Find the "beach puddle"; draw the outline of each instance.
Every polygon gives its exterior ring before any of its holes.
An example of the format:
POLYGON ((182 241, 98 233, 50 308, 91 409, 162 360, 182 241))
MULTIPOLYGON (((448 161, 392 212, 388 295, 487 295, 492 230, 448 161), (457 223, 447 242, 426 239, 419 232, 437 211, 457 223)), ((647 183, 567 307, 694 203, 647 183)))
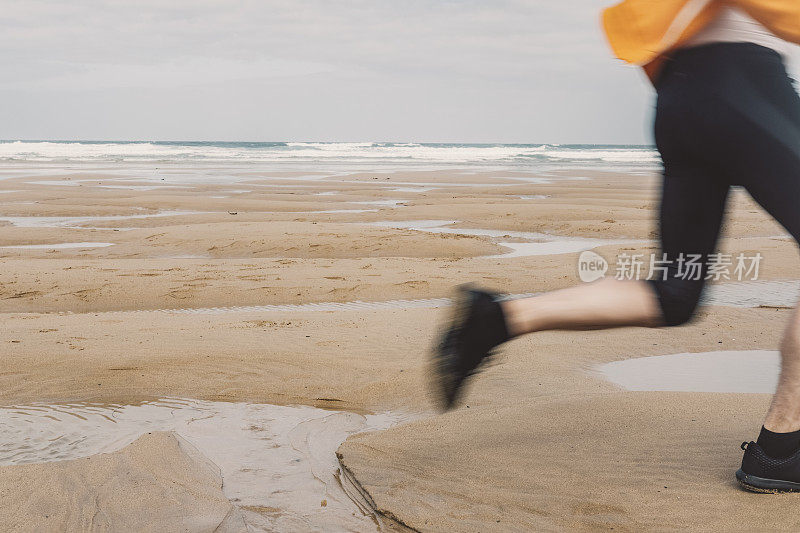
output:
MULTIPOLYGON (((511 187, 520 185, 515 183, 471 183, 449 182, 444 181, 440 182, 410 182, 392 181, 392 185, 398 185, 403 186, 404 192, 423 192, 431 190, 445 189, 453 187, 464 187, 468 188, 475 187, 495 188, 496 187, 511 187), (409 187, 416 190, 409 191, 409 187), (425 189, 425 191, 421 191, 418 189, 425 189)), ((337 180, 345 183, 362 184, 369 184, 369 181, 337 180)), ((379 185, 386 185, 386 182, 378 182, 379 185)), ((401 190, 401 188, 394 188, 391 190, 401 190)), ((540 182, 543 183, 550 183, 548 182, 540 182)))
POLYGON ((261 183, 257 183, 247 182, 246 185, 256 187, 274 188, 293 189, 314 188, 318 188, 318 185, 302 184, 289 184, 261 183))
MULTIPOLYGON (((506 177, 502 179, 510 179, 520 181, 527 183, 536 184, 549 184, 553 182, 553 178, 531 177, 506 177)), ((585 180, 588 178, 580 177, 570 177, 569 180, 585 180)))
POLYGON ((149 214, 125 215, 77 216, 52 217, 46 216, 0 216, 0 221, 6 221, 17 227, 32 228, 41 228, 45 227, 60 228, 101 229, 114 230, 119 228, 90 228, 82 225, 90 223, 120 220, 140 219, 164 217, 183 215, 189 215, 202 214, 202 212, 186 211, 165 211, 149 214))
POLYGON ((431 191, 435 189, 434 187, 399 187, 395 188, 388 189, 394 192, 422 193, 431 191))
POLYGON ((750 281, 732 282, 709 285, 703 296, 702 303, 706 305, 713 305, 735 307, 794 307, 800 297, 800 281, 782 281, 760 280, 758 281, 750 281))
POLYGON ((382 221, 369 224, 398 229, 406 229, 425 232, 489 237, 495 240, 497 244, 511 250, 502 254, 482 256, 486 258, 500 259, 573 253, 594 249, 600 246, 618 244, 635 244, 645 242, 641 240, 625 239, 595 239, 561 236, 542 233, 505 230, 458 228, 449 227, 459 221, 451 220, 420 220, 416 221, 382 221), (503 241, 504 237, 524 240, 529 242, 511 242, 503 241))
POLYGON ((148 191, 166 189, 190 189, 195 187, 185 185, 181 186, 175 185, 96 185, 100 188, 129 190, 140 191, 148 191))
MULTIPOLYGON (((596 367, 595 371, 604 378, 627 390, 638 391, 665 391, 743 393, 774 393, 780 368, 780 354, 776 351, 753 350, 749 351, 724 351, 700 353, 687 353, 648 357, 612 362, 596 367)), ((721 283, 708 286, 701 303, 707 305, 750 308, 760 307, 793 308, 797 303, 800 290, 800 281, 771 281, 763 280, 721 283)))
POLYGON ((349 213, 356 214, 360 213, 377 212, 379 209, 330 209, 328 210, 302 211, 284 211, 279 213, 298 214, 330 214, 349 213))
MULTIPOLYGON (((123 185, 105 184, 110 180, 82 179, 80 180, 45 180, 26 182, 27 184, 38 185, 61 186, 83 186, 84 183, 91 184, 90 186, 98 188, 131 190, 138 191, 148 191, 164 189, 190 189, 195 187, 184 185, 165 185, 161 184, 155 185, 123 185)), ((129 180, 120 180, 124 182, 129 180)))
POLYGON ((80 182, 87 180, 39 180, 41 181, 25 182, 28 184, 36 185, 59 186, 80 186, 83 184, 80 182))
POLYGON ((84 403, 64 404, 35 404, 0 408, 0 466, 69 460, 119 450, 147 432, 174 431, 187 440, 221 469, 226 497, 244 510, 248 523, 252 528, 280 531, 375 531, 375 518, 361 511, 342 486, 335 451, 348 436, 361 432, 385 429, 411 417, 392 413, 367 415, 299 406, 214 402, 171 398, 134 405, 84 403))
POLYGON ((0 246, 0 249, 43 249, 47 250, 68 249, 77 249, 96 248, 113 246, 115 243, 99 242, 74 242, 72 243, 44 244, 18 245, 0 246))
POLYGON ((567 240, 557 240, 526 243, 498 242, 498 244, 511 250, 510 252, 485 257, 490 258, 498 258, 506 259, 522 257, 575 253, 593 249, 603 245, 616 244, 626 244, 631 241, 621 241, 590 239, 571 239, 567 240))
POLYGON ((700 353, 686 353, 630 359, 603 364, 595 368, 595 372, 607 380, 627 390, 634 391, 666 391, 732 393, 774 393, 778 379, 780 359, 778 351, 759 351, 724 351, 700 353))
POLYGON ((346 202, 348 203, 364 205, 373 205, 383 207, 395 208, 406 203, 406 200, 400 200, 389 199, 385 200, 362 201, 346 202))
POLYGON ((174 255, 155 256, 154 259, 200 259, 205 260, 212 259, 212 256, 205 254, 178 254, 174 255))

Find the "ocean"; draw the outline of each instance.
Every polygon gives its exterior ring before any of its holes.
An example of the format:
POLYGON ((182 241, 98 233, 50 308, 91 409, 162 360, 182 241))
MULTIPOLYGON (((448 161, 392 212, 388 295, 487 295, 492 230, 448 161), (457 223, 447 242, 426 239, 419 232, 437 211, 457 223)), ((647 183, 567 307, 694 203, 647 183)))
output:
POLYGON ((66 165, 128 163, 178 165, 251 166, 281 170, 312 170, 333 171, 462 168, 502 169, 524 171, 535 171, 562 168, 656 168, 661 162, 654 146, 640 145, 527 144, 394 143, 376 142, 341 143, 337 142, 193 142, 171 141, 58 141, 0 140, 0 167, 43 163, 47 166, 66 165))

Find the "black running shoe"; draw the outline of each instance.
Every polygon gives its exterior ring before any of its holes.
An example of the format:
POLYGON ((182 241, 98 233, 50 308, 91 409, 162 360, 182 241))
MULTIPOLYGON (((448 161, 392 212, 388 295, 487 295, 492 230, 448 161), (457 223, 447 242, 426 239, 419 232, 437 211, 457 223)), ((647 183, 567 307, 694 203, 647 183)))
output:
POLYGON ((741 447, 745 451, 741 467, 735 474, 741 486, 749 491, 765 493, 790 492, 800 491, 800 450, 785 458, 775 458, 768 456, 756 442, 744 442, 741 447))
POLYGON ((432 363, 434 379, 435 394, 443 409, 448 410, 454 406, 466 380, 493 354, 493 348, 509 339, 502 309, 497 294, 476 289, 468 285, 457 287, 449 320, 446 324, 433 351, 432 363))

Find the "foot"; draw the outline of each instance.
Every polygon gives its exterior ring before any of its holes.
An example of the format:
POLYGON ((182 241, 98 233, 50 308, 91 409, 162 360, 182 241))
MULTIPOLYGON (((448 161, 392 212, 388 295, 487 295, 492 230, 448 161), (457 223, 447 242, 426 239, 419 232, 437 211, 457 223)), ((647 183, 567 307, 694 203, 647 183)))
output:
POLYGON ((446 324, 433 351, 432 360, 435 394, 443 410, 451 409, 455 404, 466 381, 493 353, 493 348, 507 340, 508 336, 502 311, 496 294, 465 285, 458 287, 454 298, 450 318, 446 324))
POLYGON ((734 474, 742 487, 753 492, 771 493, 800 491, 800 450, 788 457, 779 459, 768 456, 756 442, 743 443, 742 447, 745 451, 741 468, 734 474))

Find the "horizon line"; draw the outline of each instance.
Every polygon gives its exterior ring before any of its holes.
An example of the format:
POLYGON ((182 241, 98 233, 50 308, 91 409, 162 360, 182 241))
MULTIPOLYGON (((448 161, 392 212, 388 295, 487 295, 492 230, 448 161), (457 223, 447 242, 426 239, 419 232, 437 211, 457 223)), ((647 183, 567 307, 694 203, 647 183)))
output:
POLYGON ((618 146, 655 148, 655 144, 627 143, 545 142, 476 142, 454 141, 398 141, 370 140, 348 141, 288 140, 274 141, 234 140, 196 140, 174 139, 34 139, 12 138, 10 139, 0 139, 0 143, 26 142, 31 143, 43 142, 64 143, 186 143, 255 144, 286 144, 290 143, 309 144, 376 144, 441 145, 508 146, 618 146))

